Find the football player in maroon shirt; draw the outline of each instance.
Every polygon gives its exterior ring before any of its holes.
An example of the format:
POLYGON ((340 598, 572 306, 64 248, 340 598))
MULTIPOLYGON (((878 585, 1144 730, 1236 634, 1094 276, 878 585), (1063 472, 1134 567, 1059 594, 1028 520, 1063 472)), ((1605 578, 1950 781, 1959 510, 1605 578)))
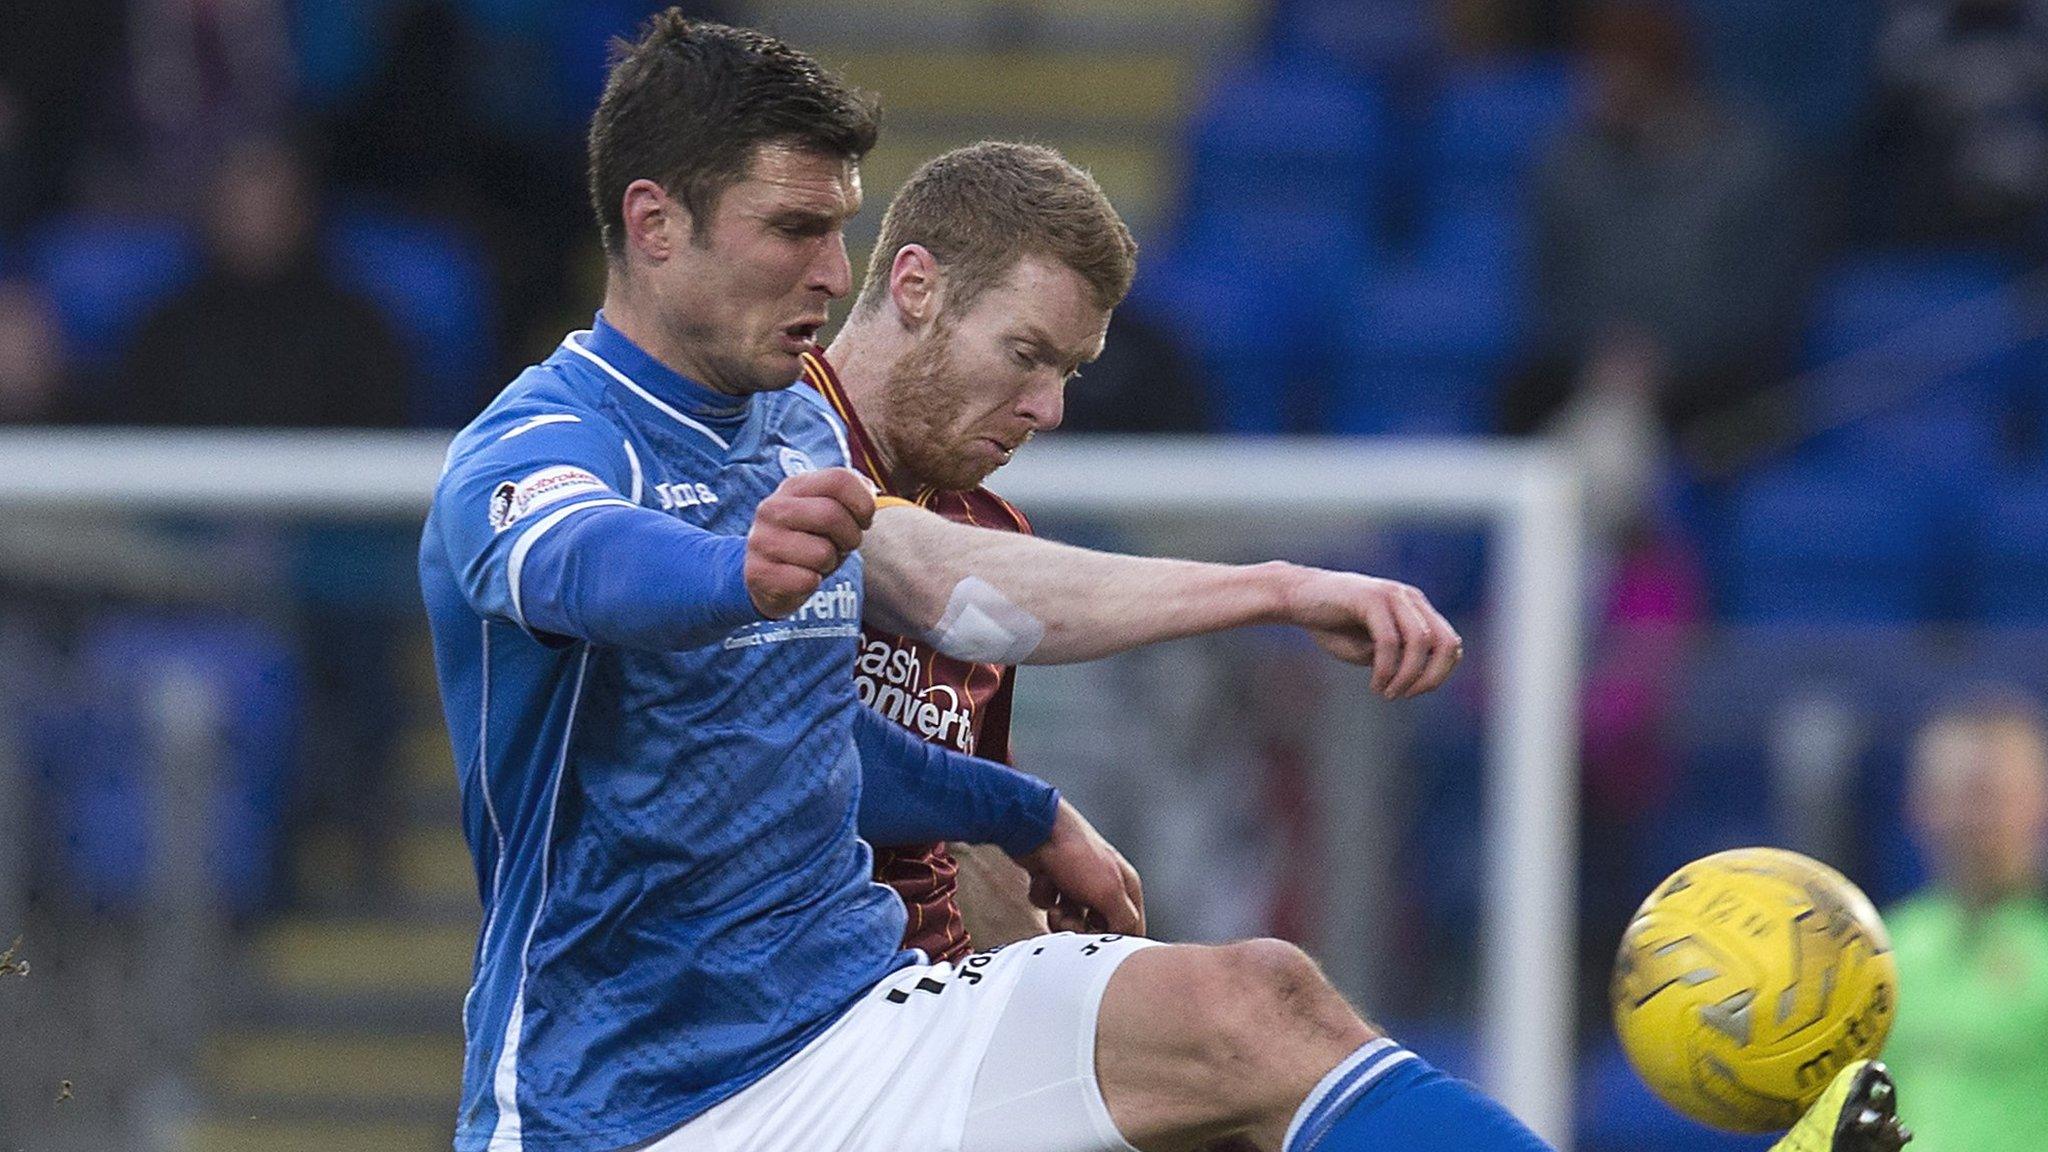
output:
MULTIPOLYGON (((824 398, 846 427, 850 460, 889 498, 914 503, 952 521, 1020 534, 1032 531, 1025 515, 981 483, 1034 434, 1059 425, 1064 383, 1101 350, 1109 315, 1129 286, 1136 246, 1093 178, 1047 148, 985 142, 939 156, 916 172, 890 204, 860 297, 831 348, 804 357, 804 383, 824 398)), ((1374 634, 1375 687, 1398 697, 1429 691, 1449 675, 1460 653, 1456 634, 1415 589, 1390 581, 1276 565, 1206 566, 1215 579, 1197 586, 1200 606, 1176 597, 1176 610, 1206 609, 1176 636, 1272 620, 1252 613, 1262 593, 1296 581, 1324 600, 1345 600, 1358 617, 1398 622, 1374 634)), ((869 615, 856 675, 862 701, 929 741, 1006 762, 1015 664, 948 657, 926 637, 904 635, 869 615)), ((906 944, 944 961, 1045 931, 1047 919, 1031 902, 1024 873, 1000 854, 961 845, 876 846, 876 874, 902 896, 909 912, 906 944)), ((1165 637, 1136 620, 1128 635, 1099 648, 1097 656, 1165 637)), ((1146 587, 1143 568, 1105 574, 1111 585, 1146 587)), ((1315 629, 1326 602, 1281 619, 1315 629)), ((1359 628, 1334 653, 1356 660, 1359 628)), ((1087 553, 1110 565, 1129 559, 1087 553)))

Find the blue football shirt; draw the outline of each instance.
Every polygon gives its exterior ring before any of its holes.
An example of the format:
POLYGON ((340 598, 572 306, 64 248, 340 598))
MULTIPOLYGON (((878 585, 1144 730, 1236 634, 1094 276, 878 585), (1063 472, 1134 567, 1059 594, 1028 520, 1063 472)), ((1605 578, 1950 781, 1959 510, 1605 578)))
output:
POLYGON ((467 1045, 457 1149, 608 1150, 657 1137, 752 1083, 814 1037, 875 982, 917 956, 899 949, 906 914, 892 892, 871 882, 869 849, 855 835, 861 772, 852 737, 862 582, 856 554, 790 619, 762 621, 739 580, 744 541, 758 503, 792 472, 845 463, 844 433, 805 388, 733 399, 671 372, 599 318, 514 382, 453 442, 424 533, 419 567, 485 918, 464 1015, 467 1045), (592 564, 590 541, 675 540, 667 517, 704 530, 689 562, 658 568, 592 564))

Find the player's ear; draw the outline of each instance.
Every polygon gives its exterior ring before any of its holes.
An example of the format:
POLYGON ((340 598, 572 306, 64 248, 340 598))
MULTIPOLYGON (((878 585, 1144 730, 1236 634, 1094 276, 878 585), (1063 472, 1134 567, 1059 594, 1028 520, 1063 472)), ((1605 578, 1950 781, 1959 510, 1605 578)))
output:
POLYGON ((943 288, 936 259, 923 245, 908 244, 899 249, 892 261, 889 280, 890 298, 906 327, 921 328, 935 317, 942 300, 943 288))
POLYGON ((623 196, 622 213, 627 249, 657 261, 667 260, 673 252, 679 237, 689 237, 692 224, 688 211, 652 179, 638 179, 629 184, 623 196))

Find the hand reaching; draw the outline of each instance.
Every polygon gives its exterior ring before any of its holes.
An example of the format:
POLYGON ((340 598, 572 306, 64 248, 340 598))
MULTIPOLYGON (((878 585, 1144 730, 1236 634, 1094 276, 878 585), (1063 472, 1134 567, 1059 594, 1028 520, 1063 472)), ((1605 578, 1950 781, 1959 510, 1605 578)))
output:
POLYGON ((1015 859, 1031 877, 1031 903, 1046 911, 1051 931, 1096 932, 1142 935, 1145 927, 1142 888, 1137 872, 1070 804, 1061 799, 1051 835, 1039 848, 1015 859))
POLYGON ((1421 591, 1409 585, 1355 573, 1308 569, 1296 577, 1286 593, 1285 618, 1308 631, 1320 647, 1340 660, 1373 668, 1372 690, 1389 699, 1402 699, 1426 693, 1443 684, 1463 657, 1462 639, 1421 591))

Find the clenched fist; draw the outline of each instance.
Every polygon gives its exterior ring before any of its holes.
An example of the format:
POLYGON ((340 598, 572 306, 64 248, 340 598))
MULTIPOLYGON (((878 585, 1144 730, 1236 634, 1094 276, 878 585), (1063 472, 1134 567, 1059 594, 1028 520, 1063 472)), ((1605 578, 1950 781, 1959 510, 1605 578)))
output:
POLYGON ((781 618, 798 610, 822 583, 860 544, 864 531, 871 525, 877 504, 867 483, 850 469, 839 467, 792 475, 759 504, 748 537, 743 573, 745 585, 756 607, 768 618, 781 618))

